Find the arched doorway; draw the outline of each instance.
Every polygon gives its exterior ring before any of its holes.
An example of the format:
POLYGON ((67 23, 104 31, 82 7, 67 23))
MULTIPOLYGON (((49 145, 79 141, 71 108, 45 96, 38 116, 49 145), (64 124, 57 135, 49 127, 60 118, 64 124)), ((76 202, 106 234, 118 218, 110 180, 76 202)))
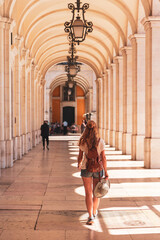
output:
POLYGON ((74 107, 66 106, 68 107, 63 107, 63 121, 67 121, 69 126, 73 124, 75 121, 75 108, 74 107))

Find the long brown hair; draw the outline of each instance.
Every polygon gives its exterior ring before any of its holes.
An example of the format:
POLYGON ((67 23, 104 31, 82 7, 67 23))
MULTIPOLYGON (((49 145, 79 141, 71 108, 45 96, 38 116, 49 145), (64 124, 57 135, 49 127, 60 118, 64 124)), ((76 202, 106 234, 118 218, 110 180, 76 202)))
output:
POLYGON ((98 130, 96 124, 93 120, 89 120, 87 123, 85 130, 82 135, 79 141, 79 145, 78 143, 79 147, 80 145, 84 145, 86 143, 89 149, 91 149, 93 147, 97 147, 99 142, 98 130))

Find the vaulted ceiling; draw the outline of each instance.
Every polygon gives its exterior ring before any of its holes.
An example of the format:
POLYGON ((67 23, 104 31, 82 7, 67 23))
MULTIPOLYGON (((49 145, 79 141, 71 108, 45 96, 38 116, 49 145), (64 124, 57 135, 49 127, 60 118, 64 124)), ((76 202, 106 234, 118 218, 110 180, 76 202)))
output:
MULTIPOLYGON (((4 14, 15 21, 14 34, 24 38, 24 46, 29 49, 30 55, 34 60, 42 74, 45 75, 48 69, 55 64, 66 60, 66 56, 68 55, 69 43, 67 39, 67 33, 64 32, 64 21, 70 21, 72 17, 72 13, 68 8, 68 3, 72 3, 75 4, 75 0, 5 0, 4 14)), ((89 65, 95 72, 98 77, 113 60, 114 56, 119 55, 119 49, 127 44, 127 39, 129 34, 133 34, 138 32, 139 18, 150 15, 151 9, 151 0, 89 0, 85 1, 81 0, 82 4, 88 2, 90 6, 85 15, 86 19, 93 22, 93 32, 87 35, 86 40, 78 46, 76 47, 79 58, 79 61, 89 65)))

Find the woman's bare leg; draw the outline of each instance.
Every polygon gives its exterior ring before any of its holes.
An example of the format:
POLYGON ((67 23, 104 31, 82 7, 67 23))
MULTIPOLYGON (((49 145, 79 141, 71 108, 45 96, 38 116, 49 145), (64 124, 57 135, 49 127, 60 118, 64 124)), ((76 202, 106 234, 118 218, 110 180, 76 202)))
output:
MULTIPOLYGON (((100 199, 93 196, 93 214, 95 215, 98 208, 99 207, 100 199)), ((93 178, 93 192, 96 186, 99 181, 99 178, 93 178)))
POLYGON ((85 191, 85 197, 86 205, 89 215, 89 217, 92 217, 93 211, 92 213, 93 207, 92 192, 92 177, 82 177, 84 185, 85 191))

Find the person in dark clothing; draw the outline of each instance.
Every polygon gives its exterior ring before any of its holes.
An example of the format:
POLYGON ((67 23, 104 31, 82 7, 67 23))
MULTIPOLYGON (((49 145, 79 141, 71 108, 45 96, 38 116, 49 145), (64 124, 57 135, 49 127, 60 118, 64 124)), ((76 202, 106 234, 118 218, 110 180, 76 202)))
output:
POLYGON ((47 143, 47 148, 49 151, 49 128, 48 121, 44 121, 43 125, 41 125, 41 133, 43 144, 43 150, 45 150, 45 138, 47 143))

